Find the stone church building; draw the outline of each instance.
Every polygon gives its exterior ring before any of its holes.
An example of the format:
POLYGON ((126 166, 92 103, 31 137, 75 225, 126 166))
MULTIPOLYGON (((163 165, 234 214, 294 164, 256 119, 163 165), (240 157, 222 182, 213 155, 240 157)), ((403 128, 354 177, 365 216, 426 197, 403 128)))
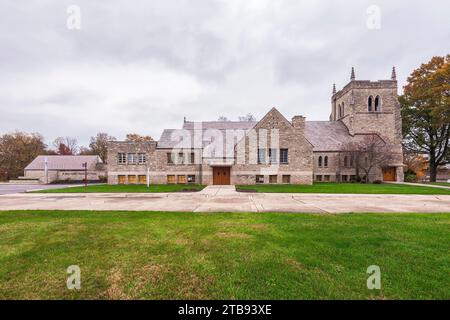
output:
POLYGON ((365 80, 356 80, 353 68, 350 82, 338 92, 334 85, 331 100, 331 113, 328 121, 308 121, 302 116, 295 116, 289 121, 274 107, 259 121, 218 121, 198 122, 184 121, 181 129, 165 129, 158 141, 138 142, 128 142, 114 141, 108 144, 108 184, 146 184, 147 180, 153 184, 177 183, 182 184, 196 183, 205 184, 252 184, 263 183, 286 184, 310 184, 314 181, 336 181, 347 182, 361 179, 387 181, 403 181, 403 161, 401 141, 401 118, 397 92, 397 82, 394 68, 390 80, 369 81, 365 80), (378 142, 389 155, 383 162, 377 162, 369 172, 364 170, 372 158, 372 154, 356 161, 354 147, 360 145, 368 138, 378 142))

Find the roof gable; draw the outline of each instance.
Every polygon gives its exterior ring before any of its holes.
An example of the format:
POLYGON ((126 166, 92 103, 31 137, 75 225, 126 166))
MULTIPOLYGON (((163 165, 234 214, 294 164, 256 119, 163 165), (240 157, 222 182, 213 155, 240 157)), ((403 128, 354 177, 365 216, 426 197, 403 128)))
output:
POLYGON ((254 127, 254 129, 279 129, 283 128, 288 129, 293 129, 292 123, 288 121, 276 108, 272 108, 254 127))

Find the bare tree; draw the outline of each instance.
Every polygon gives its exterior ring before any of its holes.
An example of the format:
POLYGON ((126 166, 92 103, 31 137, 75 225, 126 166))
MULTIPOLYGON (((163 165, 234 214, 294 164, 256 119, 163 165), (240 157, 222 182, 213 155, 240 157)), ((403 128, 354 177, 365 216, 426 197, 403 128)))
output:
POLYGON ((142 136, 138 134, 132 133, 131 134, 127 134, 126 137, 125 141, 130 142, 139 142, 154 141, 152 137, 150 136, 142 136))
POLYGON ((375 168, 382 168, 390 164, 394 159, 390 150, 386 143, 377 135, 373 134, 364 137, 359 141, 351 142, 344 146, 345 152, 343 153, 349 156, 349 161, 352 162, 355 169, 357 179, 360 175, 360 171, 364 172, 365 181, 370 183, 372 173, 375 168))
POLYGON ((256 118, 250 113, 246 114, 248 115, 243 116, 239 116, 239 121, 256 121, 256 118))
POLYGON ((222 115, 220 117, 219 115, 218 121, 229 121, 227 117, 222 115))
POLYGON ((56 149, 56 152, 61 155, 73 155, 77 154, 78 150, 78 142, 76 138, 70 137, 59 137, 54 140, 53 144, 56 149))
POLYGON ((116 137, 110 136, 106 133, 98 133, 95 137, 91 137, 89 146, 90 150, 92 153, 91 154, 97 155, 101 158, 104 163, 106 163, 107 159, 107 147, 108 141, 116 141, 116 137))

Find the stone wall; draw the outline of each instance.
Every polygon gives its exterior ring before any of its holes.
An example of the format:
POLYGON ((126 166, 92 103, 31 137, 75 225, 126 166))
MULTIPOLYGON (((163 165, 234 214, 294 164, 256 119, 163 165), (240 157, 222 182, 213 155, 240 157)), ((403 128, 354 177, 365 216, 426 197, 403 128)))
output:
MULTIPOLYGON (((295 184, 311 184, 313 177, 312 151, 313 147, 304 135, 305 119, 298 116, 294 117, 293 125, 280 114, 276 109, 272 109, 237 145, 236 164, 232 167, 231 178, 231 184, 255 184, 257 175, 264 175, 264 183, 269 183, 269 176, 277 176, 277 183, 282 183, 282 175, 290 175, 290 183, 295 184), (274 148, 278 150, 277 158, 279 158, 279 149, 288 149, 288 164, 257 164, 257 148, 266 149, 274 148), (278 142, 278 145, 273 145, 274 142, 278 142), (244 152, 239 153, 239 150, 244 150, 244 152), (256 144, 254 141, 256 136, 256 144)), ((268 161, 269 157, 266 153, 266 158, 268 161)))
MULTIPOLYGON (((351 135, 359 134, 376 133, 385 141, 393 156, 392 162, 389 166, 395 167, 397 172, 397 181, 403 181, 403 175, 402 171, 403 161, 403 155, 401 142, 402 138, 401 128, 402 126, 402 121, 400 113, 400 105, 398 99, 396 80, 362 81, 352 80, 341 90, 332 96, 332 113, 331 118, 336 121, 342 121, 348 129, 351 135), (370 112, 368 110, 368 102, 369 96, 375 97, 379 96, 381 100, 379 110, 370 112), (339 105, 344 106, 344 114, 340 119, 336 111, 339 105)), ((382 180, 382 168, 375 168, 372 180, 382 180)))

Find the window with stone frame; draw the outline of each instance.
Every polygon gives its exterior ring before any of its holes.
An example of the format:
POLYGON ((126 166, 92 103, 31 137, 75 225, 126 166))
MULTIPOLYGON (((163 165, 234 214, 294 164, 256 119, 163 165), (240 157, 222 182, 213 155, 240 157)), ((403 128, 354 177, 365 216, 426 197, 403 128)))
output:
POLYGON ((167 175, 167 183, 170 184, 174 184, 176 182, 175 175, 167 175))
POLYGON ((138 163, 141 164, 145 164, 146 162, 146 154, 144 153, 139 153, 138 156, 138 163))
POLYGON ((368 111, 371 112, 373 111, 373 97, 371 96, 369 96, 368 101, 368 111))
POLYGON ((341 181, 344 182, 348 182, 348 175, 341 175, 341 181))
POLYGON ((190 154, 190 162, 191 164, 195 164, 195 154, 196 153, 192 152, 190 154))
POLYGON ((344 156, 344 167, 348 167, 348 157, 346 156, 344 156))
POLYGON ((381 109, 381 100, 380 96, 377 95, 375 98, 374 105, 374 110, 375 112, 379 112, 381 109))
POLYGON ((177 164, 185 164, 184 154, 185 153, 181 152, 179 153, 178 154, 178 159, 177 164))
POLYGON ((136 175, 128 175, 128 184, 135 184, 137 183, 137 179, 136 175))
POLYGON ((291 180, 291 175, 282 175, 282 183, 285 184, 290 184, 291 180))
POLYGON ((256 183, 259 184, 263 184, 264 182, 264 175, 256 175, 256 183))
POLYGON ((118 161, 118 164, 126 164, 126 154, 124 153, 118 153, 117 157, 118 161))
POLYGON ((177 183, 180 184, 185 184, 186 182, 186 176, 184 175, 178 175, 177 178, 177 183))
POLYGON ((187 178, 187 182, 189 183, 193 183, 191 184, 195 183, 195 175, 188 175, 187 178))
POLYGON ((328 167, 328 156, 325 156, 324 159, 324 167, 328 167))
POLYGON ((147 182, 147 176, 145 175, 139 175, 138 178, 139 184, 146 184, 147 182))
POLYGON ((288 156, 288 149, 280 149, 280 163, 283 164, 288 164, 289 159, 288 156))
POLYGON ((323 160, 322 156, 319 156, 318 161, 318 166, 321 167, 322 167, 323 161, 323 160))
POLYGON ((278 163, 278 159, 277 154, 278 154, 277 149, 271 149, 267 150, 269 151, 269 158, 270 164, 276 164, 278 163))
POLYGON ((274 184, 276 184, 278 181, 278 176, 276 175, 270 175, 269 178, 269 183, 274 184))
POLYGON ((257 160, 258 164, 266 164, 266 149, 258 149, 257 160))
POLYGON ((320 181, 318 182, 322 181, 322 175, 316 175, 316 181, 320 181))
POLYGON ((324 181, 325 181, 329 182, 330 180, 330 175, 324 175, 324 181))
POLYGON ((174 164, 173 154, 170 152, 171 153, 167 153, 167 164, 174 164))
POLYGON ((137 154, 135 153, 128 153, 127 157, 128 163, 129 164, 134 165, 132 164, 137 164, 137 154))

